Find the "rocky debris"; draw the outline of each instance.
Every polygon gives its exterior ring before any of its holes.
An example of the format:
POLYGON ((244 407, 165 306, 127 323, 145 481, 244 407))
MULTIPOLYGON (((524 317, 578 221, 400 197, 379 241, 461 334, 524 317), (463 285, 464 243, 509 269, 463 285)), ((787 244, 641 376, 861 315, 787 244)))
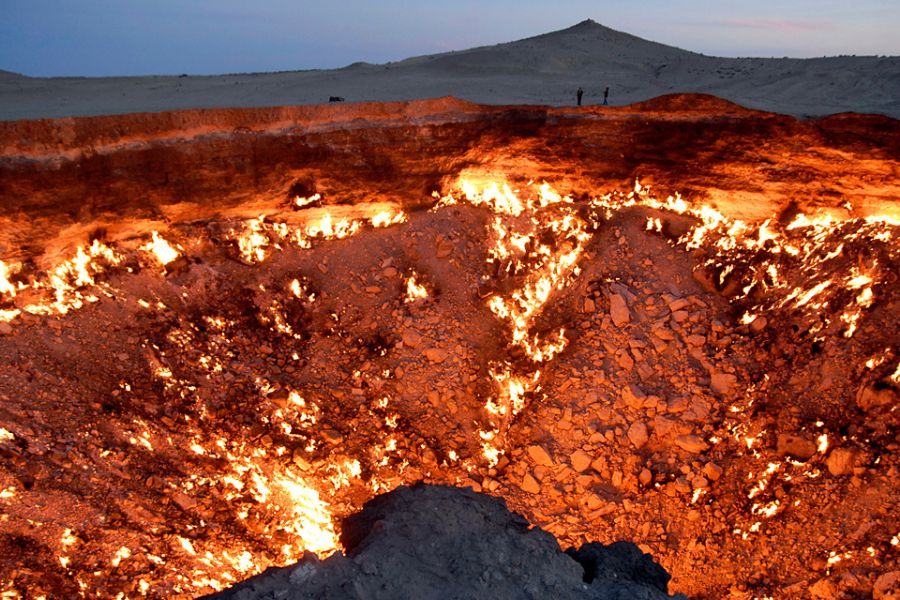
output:
POLYGON ((319 598, 366 598, 391 600, 399 598, 443 599, 448 598, 618 599, 651 600, 671 598, 667 591, 669 574, 633 544, 621 541, 607 546, 593 542, 563 554, 553 536, 508 510, 503 500, 464 489, 420 484, 399 488, 368 501, 361 511, 344 520, 341 537, 344 550, 321 561, 309 552, 297 565, 273 569, 207 598, 219 600, 261 600, 319 598))
POLYGON ((592 457, 580 449, 570 455, 570 463, 574 471, 581 473, 589 468, 592 461, 592 457))
POLYGON ((619 294, 611 294, 609 298, 610 306, 610 316, 615 326, 622 327, 630 321, 631 317, 630 312, 625 299, 619 294))
POLYGON ((708 449, 708 444, 700 437, 696 435, 683 435, 675 438, 674 442, 676 446, 687 452, 696 454, 708 449))
POLYGON ((416 348, 420 346, 422 342, 423 338, 421 334, 411 328, 407 328, 403 330, 401 338, 404 345, 411 348, 416 348))
POLYGON ((859 455, 858 451, 851 448, 835 448, 831 452, 826 460, 826 465, 830 473, 835 476, 839 476, 847 474, 851 472, 856 464, 857 459, 859 455))
POLYGON ((634 409, 639 409, 643 406, 646 395, 636 384, 628 384, 621 389, 620 396, 625 405, 634 409))
POLYGON ((827 578, 823 578, 813 583, 808 590, 812 598, 819 600, 836 600, 841 596, 837 585, 827 578))
POLYGON ((861 409, 868 411, 877 408, 896 404, 898 399, 898 394, 891 386, 877 383, 860 386, 856 398, 856 402, 861 409))
POLYGON ((729 394, 736 383, 737 379, 735 375, 725 373, 715 372, 710 375, 710 389, 719 396, 729 394))
MULTIPOLYGON (((672 588, 701 597, 805 597, 810 587, 845 598, 871 598, 876 577, 893 566, 898 458, 897 417, 889 408, 897 355, 892 342, 896 286, 879 286, 852 339, 839 330, 811 333, 811 323, 790 311, 767 311, 769 325, 759 334, 737 317, 744 306, 698 288, 689 273, 709 248, 687 252, 644 225, 657 212, 638 206, 613 213, 578 263, 583 272, 553 294, 529 333, 543 338, 565 327, 567 350, 542 364, 537 386, 520 397, 525 408, 487 423, 485 400, 498 399, 497 360, 526 378, 534 367, 503 343, 504 325, 485 307, 486 293, 507 295, 518 277, 501 278, 482 252, 489 245, 489 210, 458 205, 433 211, 411 211, 406 224, 300 250, 286 243, 252 268, 221 254, 221 246, 202 242, 213 226, 176 224, 163 235, 186 245, 191 261, 188 270, 161 279, 157 269, 111 272, 96 301, 55 319, 26 313, 12 322, 13 335, 0 336, 0 428, 0 499, 5 513, 0 532, 0 572, 11 574, 0 585, 26 596, 77 597, 79 582, 89 582, 97 598, 131 596, 147 585, 149 597, 169 597, 177 585, 191 597, 271 563, 286 545, 302 546, 307 524, 290 510, 282 482, 300 482, 315 489, 335 519, 349 514, 377 490, 422 480, 467 485, 496 495, 568 546, 619 538, 637 540, 673 574, 672 588), (805 463, 781 458, 775 446, 778 433, 831 443, 836 477, 825 472, 832 454, 818 453, 805 463), (404 302, 403 283, 413 271, 429 284, 429 301, 404 302), (72 528, 86 544, 74 548, 64 570, 57 555, 62 527, 72 528), (606 290, 624 298, 630 321, 614 326, 606 290), (240 550, 248 551, 238 562, 210 562, 206 554, 240 550), (442 235, 454 249, 446 259, 435 258, 435 236, 442 235), (638 450, 627 433, 639 421, 649 438, 638 450), (715 370, 735 377, 730 387, 710 388, 715 370), (443 363, 432 363, 424 353, 435 345, 449 352, 443 363), (681 436, 696 436, 710 446, 694 454, 681 436), (502 453, 494 466, 484 460, 487 444, 502 453), (288 291, 294 277, 302 281, 303 299, 288 291), (111 560, 124 547, 133 553, 113 568, 111 560), (489 425, 505 428, 487 442, 489 425), (859 451, 852 462, 838 448, 859 451)), ((897 263, 876 243, 847 242, 840 273, 819 271, 837 281, 876 250, 880 269, 897 273, 897 263)), ((806 284, 781 267, 789 289, 806 284)), ((732 279, 757 264, 737 262, 732 279)), ((591 189, 581 180, 571 189, 591 189)))
POLYGON ((874 600, 900 600, 900 570, 895 570, 880 575, 876 580, 873 587, 873 596, 874 600))
POLYGON ((540 491, 540 485, 534 477, 530 473, 526 473, 523 477, 521 485, 522 490, 529 493, 534 494, 538 494, 540 491))
POLYGON ((704 475, 711 481, 715 482, 719 480, 724 472, 723 468, 717 464, 712 462, 709 462, 704 465, 703 470, 704 475))
POLYGON ((529 455, 536 464, 547 467, 553 467, 554 463, 550 455, 544 447, 537 445, 533 445, 528 447, 527 451, 529 455))
POLYGON ((647 427, 643 422, 634 422, 628 430, 627 434, 629 439, 637 450, 641 448, 649 441, 649 435, 647 427))
POLYGON ((449 354, 445 349, 439 348, 429 348, 424 351, 425 356, 431 363, 440 363, 444 362, 447 358, 449 354))
POLYGON ((749 330, 754 334, 758 334, 765 330, 768 325, 768 320, 762 316, 757 316, 749 325, 749 330))
POLYGON ((787 457, 791 457, 802 461, 806 461, 813 457, 817 451, 817 446, 814 441, 800 435, 790 434, 779 434, 777 440, 777 453, 782 456, 787 457))

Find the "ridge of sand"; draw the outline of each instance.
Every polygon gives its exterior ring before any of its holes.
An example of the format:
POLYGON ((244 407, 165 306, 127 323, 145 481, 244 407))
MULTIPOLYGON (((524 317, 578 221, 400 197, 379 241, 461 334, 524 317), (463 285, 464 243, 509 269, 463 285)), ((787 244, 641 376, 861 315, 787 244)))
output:
POLYGON ((817 116, 846 112, 876 113, 900 118, 900 57, 867 57, 845 56, 808 59, 740 58, 711 57, 619 32, 589 20, 569 28, 503 44, 411 58, 390 64, 353 63, 342 69, 198 76, 90 77, 33 78, 0 72, 0 121, 219 107, 254 107, 322 103, 337 95, 351 102, 414 100, 450 96, 481 104, 535 104, 557 106, 574 104, 575 89, 585 89, 585 104, 601 104, 603 89, 610 87, 610 104, 622 105, 672 93, 708 93, 751 108, 800 116, 817 116))

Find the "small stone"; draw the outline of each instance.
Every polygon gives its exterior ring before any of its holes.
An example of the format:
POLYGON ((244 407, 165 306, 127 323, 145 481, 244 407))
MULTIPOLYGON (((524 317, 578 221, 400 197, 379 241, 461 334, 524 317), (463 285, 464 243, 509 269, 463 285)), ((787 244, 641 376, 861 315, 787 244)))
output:
POLYGON ((757 334, 763 331, 767 327, 768 323, 767 319, 762 316, 757 316, 749 325, 749 329, 753 334, 757 334))
POLYGON ((448 357, 448 353, 446 350, 438 348, 429 348, 424 351, 425 356, 430 362, 435 363, 440 363, 444 361, 448 357))
POLYGON ((639 477, 639 482, 645 487, 649 486, 652 482, 652 473, 649 469, 645 468, 640 471, 639 477))
POLYGON ((621 488, 624 480, 624 475, 621 471, 617 470, 612 473, 611 484, 617 489, 621 488))
POLYGON ((712 374, 710 380, 710 389, 715 393, 719 395, 724 395, 728 394, 736 383, 737 379, 735 375, 717 372, 712 374))
POLYGON ((627 433, 628 438, 637 449, 639 449, 647 443, 649 436, 647 428, 644 423, 639 421, 634 423, 629 429, 627 433))
POLYGON ((633 384, 629 384, 621 389, 620 396, 627 407, 637 409, 643 407, 646 395, 641 388, 633 384))
POLYGON ((10 335, 13 333, 13 329, 11 325, 9 323, 3 322, 1 323, 0 324, 0 335, 10 335))
POLYGON ((382 289, 380 287, 376 286, 368 286, 366 287, 365 288, 365 292, 371 294, 376 294, 381 293, 382 289))
POLYGON ((329 443, 335 445, 339 444, 343 441, 343 437, 341 433, 333 429, 325 429, 321 431, 321 435, 324 440, 329 443))
POLYGON ((588 509, 593 511, 598 509, 605 504, 604 500, 601 497, 594 493, 591 493, 587 495, 585 502, 588 509))
POLYGON ((706 342, 706 337, 701 335, 689 335, 686 339, 687 344, 694 347, 699 347, 703 346, 706 342))
POLYGON ((452 242, 443 236, 439 235, 435 238, 436 254, 436 258, 448 258, 452 253, 454 247, 452 242))
POLYGON ((382 270, 382 275, 387 278, 391 278, 396 277, 399 273, 398 269, 392 266, 390 266, 382 270))
POLYGON ((810 459, 817 451, 817 446, 815 442, 800 436, 791 434, 779 434, 777 440, 777 453, 782 456, 790 456, 799 460, 805 461, 810 459))
POLYGON ((860 408, 867 411, 873 408, 895 404, 896 398, 896 392, 887 387, 879 389, 872 385, 863 385, 857 393, 856 402, 860 408))
POLYGON ((687 397, 680 396, 678 397, 672 398, 668 401, 666 409, 669 413, 676 414, 681 413, 687 410, 690 404, 687 397))
POLYGON ((590 313, 594 312, 596 308, 595 303, 592 298, 586 298, 583 303, 583 313, 590 313))
POLYGON ((702 476, 696 476, 691 482, 692 486, 695 490, 698 489, 709 489, 709 480, 702 476))
POLYGON ((836 448, 830 454, 826 461, 826 465, 830 473, 835 476, 839 476, 851 473, 858 458, 858 451, 848 448, 836 448))
POLYGON ((576 450, 570 457, 571 466, 576 472, 581 473, 589 468, 592 460, 588 454, 581 450, 576 450))
POLYGON ((527 493, 536 494, 540 493, 540 485, 531 474, 526 473, 523 478, 521 486, 521 489, 527 493))
POLYGON ((614 324, 618 327, 621 327, 630 321, 630 312, 624 298, 618 294, 612 294, 610 297, 610 315, 614 324))
POLYGON ((668 303, 669 308, 673 313, 683 309, 690 305, 690 301, 686 299, 682 298, 677 298, 668 303))
POLYGON ((682 435, 675 438, 674 442, 676 446, 690 453, 699 453, 708 448, 708 444, 703 439, 696 435, 682 435))
POLYGON ((720 479, 724 471, 722 467, 712 462, 708 462, 703 468, 704 475, 710 480, 714 482, 720 479))
POLYGON ((188 511, 197 506, 197 501, 180 491, 175 491, 170 497, 183 511, 188 511))
POLYGON ((680 477, 675 480, 674 485, 676 491, 680 493, 685 494, 692 492, 692 487, 686 478, 680 477))
POLYGON ((532 445, 527 448, 527 451, 532 460, 537 464, 547 467, 552 467, 554 464, 552 459, 548 452, 541 446, 537 445, 532 445))
POLYGON ((835 585, 826 578, 824 578, 810 585, 809 590, 810 596, 819 600, 837 600, 840 596, 838 590, 835 585))
POLYGON ((678 323, 682 323, 688 319, 690 315, 687 311, 683 310, 679 310, 672 313, 672 318, 678 323))
POLYGON ((403 331, 401 338, 404 345, 411 348, 417 348, 421 343, 423 338, 418 332, 412 329, 408 328, 403 331))

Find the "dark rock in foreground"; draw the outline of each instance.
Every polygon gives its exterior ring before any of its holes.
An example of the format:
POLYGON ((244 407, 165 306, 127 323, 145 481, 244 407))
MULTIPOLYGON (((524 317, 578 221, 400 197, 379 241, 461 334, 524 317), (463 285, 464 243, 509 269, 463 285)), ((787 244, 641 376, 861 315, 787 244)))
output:
POLYGON ((347 554, 336 553, 322 562, 310 553, 294 566, 271 570, 208 598, 243 600, 322 598, 423 599, 482 598, 629 599, 644 600, 670 598, 667 592, 668 573, 631 543, 619 542, 605 547, 595 542, 563 554, 552 535, 536 527, 532 528, 525 519, 507 509, 503 500, 464 489, 441 486, 418 485, 400 488, 369 501, 362 510, 344 521, 341 541, 347 554))

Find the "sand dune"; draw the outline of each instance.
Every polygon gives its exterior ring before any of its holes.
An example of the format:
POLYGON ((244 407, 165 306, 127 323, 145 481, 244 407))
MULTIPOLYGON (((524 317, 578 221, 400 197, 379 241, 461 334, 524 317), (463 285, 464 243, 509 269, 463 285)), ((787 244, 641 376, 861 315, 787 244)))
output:
POLYGON ((823 115, 849 111, 900 116, 900 57, 835 57, 811 59, 722 58, 710 57, 622 33, 588 20, 570 28, 506 44, 411 58, 400 62, 377 65, 357 63, 341 69, 211 76, 161 76, 93 78, 34 78, 0 71, 0 120, 10 120, 216 107, 250 107, 321 103, 338 95, 351 102, 407 100, 451 96, 483 104, 573 104, 577 87, 585 88, 585 104, 600 104, 604 87, 610 87, 610 104, 621 105, 675 92, 699 92, 712 94, 752 108, 801 116, 823 115))

